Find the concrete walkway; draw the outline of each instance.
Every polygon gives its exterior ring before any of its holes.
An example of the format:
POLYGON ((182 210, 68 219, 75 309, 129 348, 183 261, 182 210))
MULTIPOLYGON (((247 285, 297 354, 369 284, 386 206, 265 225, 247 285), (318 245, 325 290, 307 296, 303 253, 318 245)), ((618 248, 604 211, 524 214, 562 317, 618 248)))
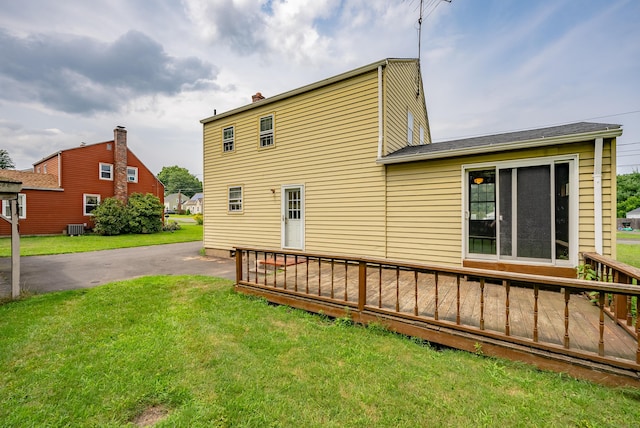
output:
MULTIPOLYGON (((199 254, 202 247, 202 241, 192 242, 80 253, 45 256, 21 257, 21 285, 23 291, 37 293, 92 287, 110 282, 150 275, 204 275, 235 279, 235 259, 204 257, 199 254)), ((0 260, 0 298, 10 296, 11 259, 3 256, 0 260)))

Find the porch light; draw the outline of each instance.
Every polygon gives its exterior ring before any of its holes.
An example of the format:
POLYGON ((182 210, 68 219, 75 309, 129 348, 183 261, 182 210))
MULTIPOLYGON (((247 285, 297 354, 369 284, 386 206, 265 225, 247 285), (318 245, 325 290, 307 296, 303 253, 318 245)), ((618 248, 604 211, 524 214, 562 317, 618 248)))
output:
POLYGON ((479 185, 483 183, 484 182, 484 178, 482 177, 475 177, 473 180, 473 182, 477 185, 479 185))

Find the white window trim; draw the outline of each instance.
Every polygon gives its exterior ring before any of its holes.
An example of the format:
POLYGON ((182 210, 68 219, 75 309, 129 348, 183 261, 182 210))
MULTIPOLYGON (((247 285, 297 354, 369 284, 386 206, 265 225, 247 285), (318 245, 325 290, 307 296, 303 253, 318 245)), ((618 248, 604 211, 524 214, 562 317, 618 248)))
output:
POLYGON ((576 267, 578 263, 579 232, 579 157, 576 153, 556 156, 528 158, 524 159, 468 164, 461 165, 461 187, 463 198, 461 210, 462 249, 461 253, 462 259, 499 261, 501 263, 552 266, 576 267), (517 168, 549 164, 550 165, 564 161, 569 162, 570 197, 569 202, 569 225, 570 229, 569 256, 568 260, 555 259, 550 262, 540 261, 533 259, 518 258, 508 259, 500 258, 496 255, 468 253, 468 215, 469 193, 467 188, 469 171, 493 168, 497 170, 501 168, 517 168))
MULTIPOLYGON (((19 219, 26 219, 27 215, 26 198, 26 194, 22 193, 18 194, 19 219)), ((6 215, 10 208, 10 200, 3 200, 2 203, 2 213, 1 213, 4 218, 10 219, 12 217, 6 215)))
POLYGON ((238 185, 236 186, 228 186, 227 191, 227 214, 242 214, 244 211, 244 189, 242 185, 238 185), (230 194, 232 189, 240 189, 240 196, 239 201, 237 198, 232 200, 230 194), (240 204, 240 209, 236 210, 232 210, 231 207, 232 201, 237 201, 233 203, 240 204))
POLYGON ((259 136, 258 145, 260 149, 265 149, 275 147, 275 118, 274 114, 268 114, 259 118, 258 124, 259 136), (271 129, 266 131, 261 131, 261 125, 262 119, 269 118, 267 117, 271 117, 271 129), (262 138, 271 135, 271 144, 265 145, 262 144, 262 138))
POLYGON ((282 217, 281 226, 281 248, 286 249, 300 250, 304 251, 306 243, 305 242, 306 209, 305 202, 305 184, 287 184, 281 186, 281 219, 282 217), (286 201, 285 192, 290 189, 299 189, 300 193, 301 227, 300 231, 301 235, 300 247, 287 247, 285 244, 285 223, 286 201))
POLYGON ((227 153, 235 151, 235 127, 236 126, 232 125, 231 126, 223 127, 222 130, 222 152, 227 153), (230 138, 226 138, 225 140, 225 131, 229 129, 231 129, 232 133, 232 137, 230 138), (230 143, 230 147, 231 148, 227 149, 227 145, 229 145, 230 143))
POLYGON ((136 167, 127 166, 127 182, 132 183, 138 183, 138 168, 136 167), (129 173, 129 170, 134 170, 133 179, 130 179, 131 177, 129 173))
POLYGON ((86 212, 87 202, 87 197, 96 197, 97 199, 97 204, 99 205, 101 200, 101 196, 98 194, 83 194, 83 215, 86 216, 93 216, 92 212, 88 213, 86 212))
POLYGON ((102 180, 113 181, 114 172, 113 169, 113 164, 104 163, 100 162, 99 165, 99 179, 102 180), (103 166, 108 166, 109 168, 109 173, 110 177, 108 178, 103 177, 103 166))
POLYGON ((413 131, 414 125, 414 117, 412 112, 411 111, 407 111, 407 144, 411 146, 411 145, 413 145, 414 129, 413 131))

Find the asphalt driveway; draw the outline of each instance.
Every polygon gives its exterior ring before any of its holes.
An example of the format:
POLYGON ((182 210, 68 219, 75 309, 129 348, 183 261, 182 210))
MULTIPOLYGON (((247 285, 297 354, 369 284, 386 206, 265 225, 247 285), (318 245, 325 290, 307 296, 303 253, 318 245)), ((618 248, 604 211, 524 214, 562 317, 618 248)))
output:
MULTIPOLYGON (((132 248, 46 256, 21 257, 21 284, 24 291, 39 293, 92 287, 110 282, 150 275, 204 275, 235 279, 235 259, 227 258, 204 257, 199 254, 203 242, 194 242, 138 247, 132 248)), ((11 261, 9 257, 0 258, 0 297, 10 296, 11 261)))

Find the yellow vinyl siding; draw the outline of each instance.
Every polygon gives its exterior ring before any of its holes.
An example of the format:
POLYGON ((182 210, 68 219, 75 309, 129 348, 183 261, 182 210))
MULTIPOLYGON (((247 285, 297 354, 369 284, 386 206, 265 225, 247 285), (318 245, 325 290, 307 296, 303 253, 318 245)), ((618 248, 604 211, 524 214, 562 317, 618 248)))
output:
POLYGON ((204 124, 205 177, 205 248, 230 249, 236 246, 281 248, 281 185, 304 185, 305 250, 312 251, 351 254, 362 254, 363 245, 370 256, 384 256, 384 167, 375 164, 378 135, 378 100, 377 69, 334 84, 233 115, 204 124), (226 214, 226 195, 219 190, 243 182, 243 215, 231 216, 226 214), (274 132, 275 148, 258 150, 259 117, 274 113, 274 132), (223 153, 219 151, 221 128, 235 123, 235 153, 223 153))
POLYGON ((413 136, 413 145, 419 145, 419 129, 421 125, 424 129, 424 144, 431 144, 425 100, 422 91, 422 85, 419 75, 419 68, 416 62, 393 63, 385 69, 384 90, 386 104, 385 115, 385 131, 384 140, 385 149, 383 155, 389 154, 407 146, 407 112, 411 111, 414 117, 413 136))
MULTIPOLYGON (((542 148, 456 158, 389 165, 387 171, 387 257, 394 259, 404 259, 426 262, 460 265, 462 258, 463 219, 463 200, 462 165, 562 155, 578 154, 579 180, 579 237, 578 242, 579 252, 595 250, 593 176, 594 142, 569 144, 550 148, 542 148)), ((603 157, 603 232, 605 256, 611 254, 615 223, 614 211, 616 194, 611 192, 612 168, 611 144, 606 142, 603 157)))

